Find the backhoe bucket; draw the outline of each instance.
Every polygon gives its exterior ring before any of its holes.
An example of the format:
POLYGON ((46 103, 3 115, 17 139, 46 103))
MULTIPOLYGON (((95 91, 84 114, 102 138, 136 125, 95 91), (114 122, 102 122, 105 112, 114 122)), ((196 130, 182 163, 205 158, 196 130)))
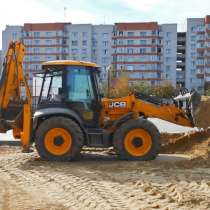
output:
POLYGON ((201 100, 201 95, 196 91, 194 90, 190 92, 181 93, 176 97, 174 99, 178 104, 179 107, 185 109, 187 115, 192 122, 194 126, 198 126, 197 125, 195 117, 195 113, 200 104, 201 100))

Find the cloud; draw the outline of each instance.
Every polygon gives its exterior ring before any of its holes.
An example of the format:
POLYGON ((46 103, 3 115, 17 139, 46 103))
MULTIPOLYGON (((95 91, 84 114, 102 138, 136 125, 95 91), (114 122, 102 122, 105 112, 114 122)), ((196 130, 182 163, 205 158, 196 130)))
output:
POLYGON ((94 23, 98 19, 94 13, 84 10, 76 9, 72 9, 71 5, 69 5, 69 9, 67 6, 66 17, 65 19, 64 14, 64 6, 67 4, 58 4, 51 7, 50 5, 51 1, 49 0, 41 1, 43 0, 20 0, 16 1, 12 0, 1 1, 0 14, 0 18, 1 22, 0 27, 0 50, 1 48, 1 31, 5 29, 7 25, 23 25, 24 23, 28 23, 51 22, 62 22, 67 21, 65 22, 82 23, 94 23))
POLYGON ((153 10, 156 6, 158 6, 164 2, 166 0, 121 0, 123 4, 124 4, 131 9, 145 12, 153 10))
MULTIPOLYGON (((210 7, 209 0, 136 0, 61 0, 5 0, 6 1, 1 0, 0 17, 1 22, 0 27, 0 31, 4 30, 6 25, 22 25, 27 22, 35 23, 36 22, 63 22, 63 21, 75 23, 88 23, 99 24, 103 23, 105 18, 106 23, 112 24, 116 22, 130 22, 153 21, 157 21, 161 23, 181 23, 186 22, 187 17, 203 17, 210 12, 210 7), (64 18, 64 7, 67 7, 66 18, 64 18)), ((0 34, 0 41, 1 39, 1 32, 0 34)))
POLYGON ((97 19, 97 16, 90 12, 80 10, 68 11, 68 7, 67 9, 66 14, 66 20, 67 22, 78 23, 96 23, 97 19))

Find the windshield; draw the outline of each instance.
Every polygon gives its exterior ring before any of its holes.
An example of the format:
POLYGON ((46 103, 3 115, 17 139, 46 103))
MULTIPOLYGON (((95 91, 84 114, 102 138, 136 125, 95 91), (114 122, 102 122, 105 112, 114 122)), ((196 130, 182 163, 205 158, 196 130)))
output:
POLYGON ((67 100, 72 101, 92 101, 94 98, 94 94, 93 90, 91 77, 90 70, 89 70, 84 67, 69 67, 67 68, 72 68, 67 71, 66 82, 66 89, 68 90, 67 95, 67 100))

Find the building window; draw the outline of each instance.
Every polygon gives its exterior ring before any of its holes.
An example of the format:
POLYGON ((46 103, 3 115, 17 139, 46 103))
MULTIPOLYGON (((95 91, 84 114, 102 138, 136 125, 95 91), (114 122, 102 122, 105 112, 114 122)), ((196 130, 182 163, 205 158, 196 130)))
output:
POLYGON ((128 36, 134 36, 134 32, 128 32, 128 36))
POLYGON ((154 39, 152 39, 152 44, 156 44, 156 40, 154 39))
POLYGON ((38 45, 40 42, 40 40, 36 39, 34 40, 34 44, 38 45))
POLYGON ((66 45, 67 44, 67 40, 65 39, 63 39, 62 42, 63 45, 66 45))
POLYGON ((140 40, 140 44, 143 45, 144 45, 148 42, 145 40, 140 40))
POLYGON ((84 61, 88 60, 87 59, 87 57, 83 56, 82 59, 84 61))
POLYGON ((151 50, 151 52, 154 52, 152 53, 156 52, 156 48, 154 47, 152 47, 151 50))
POLYGON ((73 55, 77 54, 78 53, 78 49, 73 48, 71 51, 73 55))
POLYGON ((85 40, 83 40, 82 43, 83 46, 87 46, 87 41, 85 40))
POLYGON ((168 37, 172 36, 171 35, 171 32, 167 32, 166 35, 168 37))
POLYGON ((107 55, 108 51, 107 49, 104 49, 103 52, 104 55, 107 55))
POLYGON ((133 54, 134 53, 134 49, 130 48, 128 48, 127 51, 128 54, 133 54))
POLYGON ((61 40, 60 39, 56 39, 56 43, 59 44, 60 44, 61 40))
POLYGON ((168 72, 172 69, 171 68, 168 64, 166 67, 166 72, 168 72))
POLYGON ((72 41, 72 46, 77 46, 78 45, 78 41, 72 41))
POLYGON ((51 45, 52 44, 52 40, 47 40, 45 41, 47 45, 51 45))
POLYGON ((119 31, 119 36, 123 36, 123 31, 119 31))
POLYGON ((52 32, 48 31, 46 32, 46 36, 52 36, 52 32))
POLYGON ((39 53, 39 48, 35 48, 33 49, 34 53, 39 53))
POLYGON ((98 34, 97 33, 93 33, 93 38, 96 39, 98 34))
POLYGON ((141 54, 147 53, 146 52, 146 48, 141 48, 139 49, 140 53, 141 54))
POLYGON ((108 39, 108 33, 103 33, 103 37, 104 39, 108 39))
POLYGON ((141 33, 140 31, 140 36, 146 36, 148 34, 146 32, 142 31, 141 33))
POLYGON ((166 54, 170 54, 171 53, 171 49, 166 49, 166 54))
POLYGON ((35 30, 34 35, 34 37, 39 37, 40 36, 40 32, 36 32, 35 30))
POLYGON ((103 45, 104 47, 108 46, 108 41, 103 41, 103 45))
POLYGON ((93 55, 96 55, 96 49, 93 49, 92 52, 93 55))
POLYGON ((166 59, 166 62, 168 62, 170 61, 170 57, 166 57, 165 61, 166 59))
POLYGON ((152 35, 156 35, 157 33, 157 31, 156 30, 152 30, 152 35))
POLYGON ((171 41, 169 40, 167 40, 166 43, 166 45, 170 45, 171 41))
POLYGON ((28 37, 30 35, 29 32, 24 32, 25 36, 28 37))
POLYGON ((78 32, 72 32, 72 37, 75 39, 79 38, 78 37, 78 32))
POLYGON ((95 40, 94 39, 92 43, 94 48, 95 47, 97 46, 97 41, 95 40))
POLYGON ((194 50, 195 50, 196 46, 195 44, 191 44, 191 49, 194 50))
POLYGON ((12 35, 12 39, 15 40, 17 39, 17 32, 13 32, 12 35))
POLYGON ((134 44, 134 40, 127 40, 127 44, 129 45, 133 45, 134 44))
POLYGON ((82 49, 82 54, 87 54, 87 49, 82 49))
POLYGON ((87 38, 88 37, 88 33, 86 32, 82 32, 82 34, 83 38, 87 38))
POLYGON ((123 43, 124 45, 123 40, 119 40, 118 43, 119 45, 123 45, 123 43))
POLYGON ((153 79, 151 82, 151 85, 155 85, 155 81, 153 79))
POLYGON ((45 48, 45 52, 47 53, 51 53, 53 49, 51 48, 45 48))
POLYGON ((127 65, 127 70, 133 70, 135 68, 131 65, 129 65, 128 67, 127 65))
POLYGON ((106 59, 108 58, 104 57, 102 59, 102 63, 105 64, 106 64, 108 60, 106 59))
POLYGON ((191 36, 191 41, 195 41, 196 40, 196 36, 194 35, 191 36))

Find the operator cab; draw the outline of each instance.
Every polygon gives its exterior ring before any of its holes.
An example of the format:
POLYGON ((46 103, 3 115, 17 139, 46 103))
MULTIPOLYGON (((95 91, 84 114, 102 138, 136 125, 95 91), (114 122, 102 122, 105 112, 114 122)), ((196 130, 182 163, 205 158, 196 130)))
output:
POLYGON ((43 69, 42 73, 37 75, 37 76, 42 78, 42 80, 37 107, 38 110, 43 109, 55 108, 60 109, 66 109, 72 111, 78 115, 80 119, 85 123, 85 127, 97 127, 99 118, 100 110, 100 96, 98 88, 97 78, 99 73, 99 67, 94 63, 78 61, 64 60, 65 61, 60 60, 58 61, 50 61, 43 63, 42 67, 43 69))

